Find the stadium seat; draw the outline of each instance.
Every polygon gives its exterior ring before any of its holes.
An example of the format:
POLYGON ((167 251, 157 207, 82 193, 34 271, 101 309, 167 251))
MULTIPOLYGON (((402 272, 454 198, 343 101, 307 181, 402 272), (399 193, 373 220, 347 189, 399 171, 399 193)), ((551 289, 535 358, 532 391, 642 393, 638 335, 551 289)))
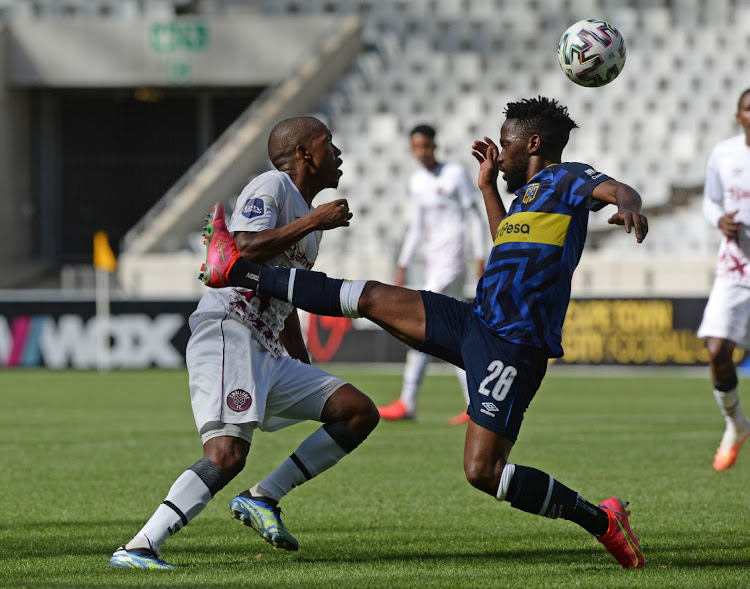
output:
POLYGON ((722 28, 727 26, 730 22, 730 11, 731 7, 728 2, 706 2, 704 5, 702 24, 703 24, 709 27, 722 28))
POLYGON ((13 21, 16 20, 26 20, 31 19, 34 15, 34 11, 32 3, 30 0, 15 0, 13 1, 6 1, 0 7, 0 15, 3 20, 13 21))
POLYGON ((496 7, 496 3, 492 0, 472 0, 471 2, 467 3, 465 16, 478 20, 491 20, 495 18, 497 14, 496 7))
POLYGON ((676 27, 693 28, 697 27, 700 21, 700 4, 699 0, 673 0, 673 13, 676 27))
POLYGON ((651 6, 643 9, 640 13, 640 19, 641 27, 646 31, 655 34, 661 34, 672 29, 672 18, 670 10, 664 6, 651 6))
POLYGON ((454 54, 451 60, 451 72, 454 79, 464 82, 472 82, 482 76, 484 70, 481 57, 478 53, 466 51, 461 51, 454 54))

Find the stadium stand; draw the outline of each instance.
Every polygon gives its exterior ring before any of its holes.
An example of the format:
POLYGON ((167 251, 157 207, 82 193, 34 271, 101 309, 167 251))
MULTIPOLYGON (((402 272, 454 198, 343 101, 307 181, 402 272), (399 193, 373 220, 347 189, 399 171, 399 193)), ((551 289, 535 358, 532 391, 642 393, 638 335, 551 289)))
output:
MULTIPOLYGON (((573 134, 566 159, 586 161, 639 189, 652 220, 652 232, 643 247, 636 248, 631 238, 606 230, 606 213, 592 216, 590 240, 579 274, 626 256, 640 260, 631 270, 636 275, 627 286, 606 277, 576 280, 576 294, 654 294, 662 291, 707 294, 718 236, 701 219, 699 197, 708 150, 720 139, 737 132, 732 116, 737 95, 749 83, 742 76, 750 41, 750 6, 740 0, 539 0, 528 2, 509 0, 203 0, 77 1, 0 0, 1 19, 74 17, 93 14, 132 19, 142 15, 206 13, 227 14, 254 12, 271 15, 355 14, 361 18, 363 48, 351 69, 314 110, 328 122, 343 153, 344 171, 339 191, 322 194, 319 201, 347 196, 355 216, 352 229, 327 232, 318 265, 330 274, 390 280, 408 218, 404 201, 407 178, 412 169, 405 134, 415 123, 428 121, 438 127, 440 156, 477 167, 468 150, 474 137, 498 135, 505 102, 538 93, 555 97, 565 104, 581 128, 573 134), (555 51, 561 31, 578 19, 604 17, 620 29, 628 44, 628 58, 623 75, 606 88, 581 88, 569 82, 559 70, 555 51), (682 280, 660 283, 648 277, 673 275, 684 267, 694 268, 682 280)), ((144 288, 122 276, 127 290, 136 297, 144 288)), ((199 252, 182 252, 187 267, 199 252)), ((194 234, 174 243, 200 243, 194 234)))
MULTIPOLYGON (((355 68, 322 105, 342 149, 355 165, 346 167, 339 191, 350 197, 356 218, 357 240, 342 234, 328 234, 318 265, 336 274, 341 264, 337 253, 344 247, 358 259, 358 275, 390 279, 388 264, 381 264, 384 274, 379 276, 366 255, 370 240, 385 236, 377 249, 378 260, 395 257, 406 223, 385 200, 402 198, 410 166, 389 165, 389 161, 408 161, 404 134, 418 121, 430 121, 438 127, 443 157, 474 165, 468 149, 474 137, 498 133, 502 104, 511 99, 539 93, 559 97, 580 124, 567 151, 568 159, 585 160, 641 190, 654 227, 644 247, 636 248, 626 236, 605 231, 607 214, 593 215, 590 252, 584 258, 580 274, 626 254, 639 260, 632 272, 639 277, 625 286, 610 278, 608 285, 579 281, 577 291, 636 295, 662 288, 702 294, 708 290, 718 237, 702 218, 698 198, 708 151, 716 141, 735 132, 731 115, 737 95, 746 82, 736 76, 748 36, 739 24, 749 12, 734 2, 667 1, 611 2, 607 1, 563 2, 541 0, 535 3, 496 2, 384 2, 377 15, 368 13, 368 2, 327 2, 325 10, 362 12, 365 22, 365 51, 355 68), (607 18, 622 30, 629 47, 626 74, 610 86, 594 90, 576 87, 560 75, 554 51, 562 24, 593 16, 607 18), (686 268, 691 279, 658 284, 648 276, 672 276, 686 268), (675 193, 693 193, 691 205, 676 205, 675 193), (383 138, 395 141, 384 155, 383 138), (381 179, 385 170, 388 188, 384 191, 381 179), (679 238, 689 228, 690 240, 679 238), (382 26, 385 18, 392 18, 390 26, 382 26), (653 268, 643 271, 647 259, 653 268)), ((311 3, 294 9, 315 10, 317 5, 311 3)))

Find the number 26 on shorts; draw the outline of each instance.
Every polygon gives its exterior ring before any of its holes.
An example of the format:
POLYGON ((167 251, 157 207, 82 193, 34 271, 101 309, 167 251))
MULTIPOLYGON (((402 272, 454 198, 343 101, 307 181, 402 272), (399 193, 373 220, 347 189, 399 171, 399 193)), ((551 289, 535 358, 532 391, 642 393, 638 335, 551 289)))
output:
POLYGON ((517 374, 516 368, 512 366, 505 366, 503 362, 499 360, 493 360, 487 368, 489 373, 482 381, 479 386, 478 392, 486 396, 490 395, 497 401, 503 401, 507 395, 517 374))

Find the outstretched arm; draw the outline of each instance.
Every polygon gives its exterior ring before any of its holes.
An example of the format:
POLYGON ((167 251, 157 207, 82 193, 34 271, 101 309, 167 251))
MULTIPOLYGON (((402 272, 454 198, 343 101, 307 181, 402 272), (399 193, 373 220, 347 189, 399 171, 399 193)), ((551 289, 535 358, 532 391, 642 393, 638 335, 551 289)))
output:
POLYGON ((502 219, 506 216, 506 211, 497 187, 497 181, 500 168, 499 163, 499 150, 496 144, 488 137, 484 137, 483 141, 475 140, 472 146, 472 154, 480 164, 478 180, 478 187, 482 193, 489 221, 490 230, 493 240, 502 219))
POLYGON ((648 231, 648 220, 641 212, 642 201, 638 192, 628 185, 617 181, 613 179, 609 179, 596 186, 593 191, 592 195, 594 199, 611 204, 615 204, 618 208, 617 212, 608 219, 608 223, 624 226, 627 233, 634 229, 637 242, 641 244, 648 231))
POLYGON ((327 230, 345 226, 349 226, 349 221, 352 217, 346 199, 339 199, 319 206, 308 214, 282 227, 255 232, 247 231, 239 231, 235 233, 234 240, 243 257, 253 262, 262 264, 282 253, 310 233, 317 230, 327 230))

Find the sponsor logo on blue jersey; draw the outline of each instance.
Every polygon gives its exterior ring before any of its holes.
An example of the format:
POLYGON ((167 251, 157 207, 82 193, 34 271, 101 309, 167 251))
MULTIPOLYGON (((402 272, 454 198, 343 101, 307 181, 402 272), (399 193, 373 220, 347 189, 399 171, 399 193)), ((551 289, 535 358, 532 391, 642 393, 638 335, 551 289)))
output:
POLYGON ((505 221, 507 222, 502 223, 497 233, 497 238, 501 237, 506 234, 518 233, 521 234, 530 234, 531 230, 529 223, 512 223, 505 221))
POLYGON ((253 218, 264 214, 264 201, 260 198, 254 198, 251 200, 247 201, 242 212, 242 215, 248 218, 253 218))
POLYGON ((589 175, 592 180, 595 180, 604 175, 602 173, 597 171, 592 168, 585 169, 585 173, 589 175))

